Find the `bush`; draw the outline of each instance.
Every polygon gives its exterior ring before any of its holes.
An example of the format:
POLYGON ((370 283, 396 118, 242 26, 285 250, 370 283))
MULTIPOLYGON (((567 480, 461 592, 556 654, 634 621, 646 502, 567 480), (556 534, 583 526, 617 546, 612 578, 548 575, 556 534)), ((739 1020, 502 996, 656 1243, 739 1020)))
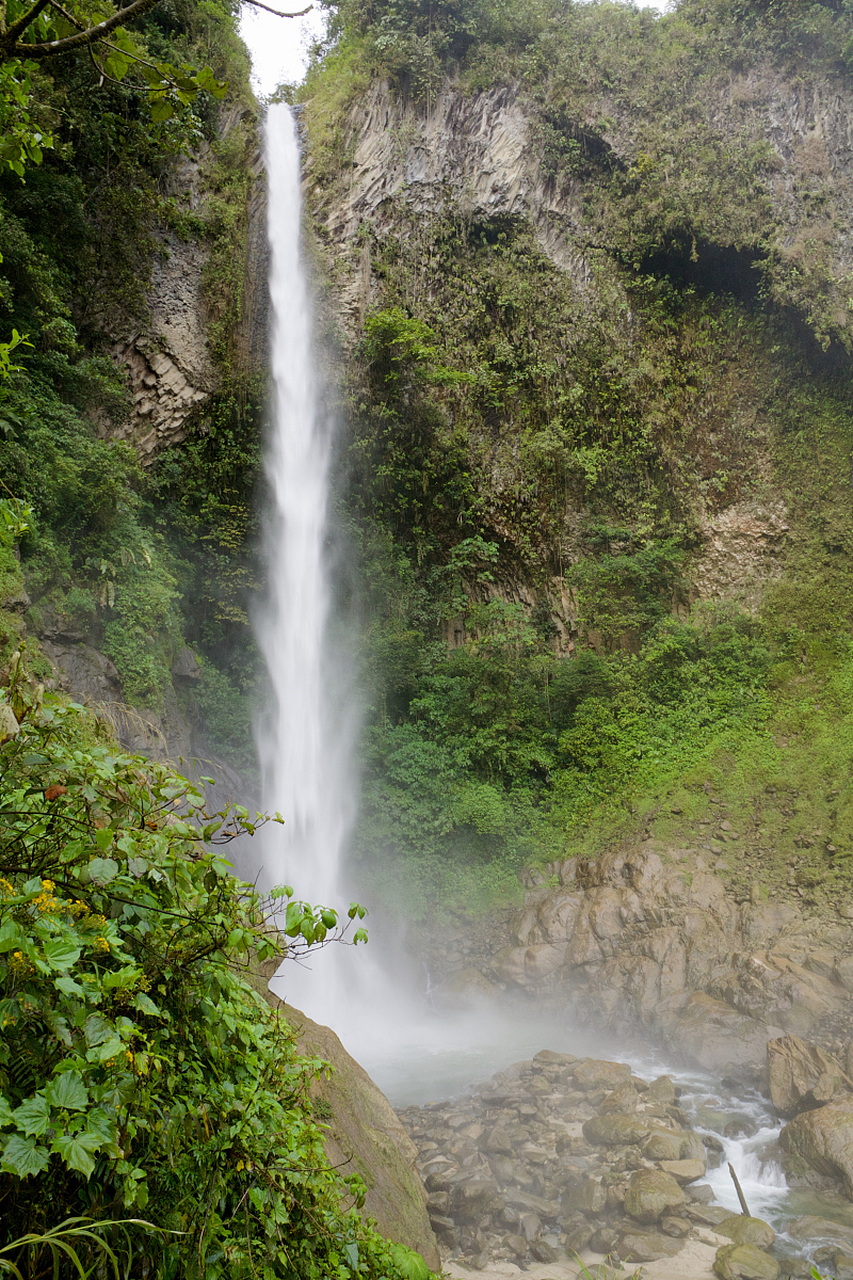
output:
MULTIPOLYGON (((269 957, 277 949, 264 928, 264 905, 211 847, 256 828, 245 811, 208 816, 200 794, 170 770, 119 753, 77 707, 46 700, 25 681, 18 656, 4 698, 6 735, 12 711, 21 727, 0 746, 3 793, 0 803, 0 1199, 6 1243, 31 1232, 39 1234, 80 1213, 99 1225, 142 1215, 158 1232, 125 1223, 135 1275, 233 1280, 243 1276, 398 1277, 405 1273, 386 1245, 342 1203, 361 1203, 361 1185, 334 1174, 323 1154, 322 1133, 311 1117, 308 1088, 324 1064, 297 1057, 292 1034, 242 977, 252 957, 269 957)), ((335 912, 295 901, 289 888, 284 928, 296 951, 341 933, 335 912)), ((98 1247, 78 1237, 74 1245, 92 1267, 98 1247)))

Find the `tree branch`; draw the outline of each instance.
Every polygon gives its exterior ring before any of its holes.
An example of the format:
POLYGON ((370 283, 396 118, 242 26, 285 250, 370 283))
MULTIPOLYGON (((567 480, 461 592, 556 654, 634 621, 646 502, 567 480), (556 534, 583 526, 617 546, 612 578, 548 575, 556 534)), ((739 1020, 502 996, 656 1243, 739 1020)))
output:
POLYGON ((264 10, 280 17, 288 18, 304 16, 314 8, 313 3, 304 9, 293 13, 288 13, 277 10, 258 0, 243 0, 243 2, 264 10))
POLYGON ((5 31, 0 39, 0 47, 5 47, 13 45, 21 34, 25 31, 51 0, 37 0, 30 10, 24 14, 5 31))
MULTIPOLYGON (((17 43, 10 48, 5 39, 0 43, 0 48, 4 48, 15 56, 27 59, 44 60, 93 44, 132 18, 142 15, 156 5, 160 0, 134 0, 134 2, 119 11, 110 18, 76 35, 55 41, 37 44, 17 43)), ((43 8, 49 1, 44 0, 43 8)))

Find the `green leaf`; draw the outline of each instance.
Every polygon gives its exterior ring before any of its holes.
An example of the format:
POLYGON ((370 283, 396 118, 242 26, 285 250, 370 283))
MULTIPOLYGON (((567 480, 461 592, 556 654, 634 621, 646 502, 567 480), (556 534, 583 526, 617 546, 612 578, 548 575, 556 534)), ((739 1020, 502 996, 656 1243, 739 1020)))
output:
MULTIPOLYGON (((99 1047, 94 1055, 94 1060, 103 1063, 116 1056, 123 1051, 124 1045, 120 1037, 113 1035, 103 1044, 99 1047)), ((87 1055, 88 1058, 93 1055, 87 1055)))
POLYGON ((153 1016, 157 1017, 161 1016, 161 1012, 157 1005, 153 1002, 147 994, 139 991, 134 998, 133 1005, 138 1011, 149 1016, 153 1016))
POLYGON ((50 1154, 46 1147, 37 1145, 32 1138, 22 1138, 16 1135, 9 1139, 0 1157, 0 1167, 6 1172, 10 1172, 22 1178, 41 1173, 48 1163, 50 1154))
POLYGON ((155 97, 151 94, 150 99, 150 106, 152 121, 155 123, 162 123, 172 118, 174 114, 174 109, 170 101, 163 97, 155 97))
POLYGON ((68 1110, 84 1110, 89 1103, 89 1095, 80 1075, 73 1071, 65 1071, 48 1084, 45 1090, 45 1096, 52 1106, 68 1110))
POLYGON ((37 1137, 43 1135, 49 1126, 50 1120, 50 1110, 45 1094, 37 1093, 15 1109, 13 1115, 16 1126, 26 1134, 37 1137))
POLYGON ((6 952, 19 947, 24 936, 22 930, 15 920, 8 918, 0 926, 0 953, 6 952))
POLYGON ((112 1035, 114 1030, 112 1024, 99 1014, 92 1014, 87 1019, 85 1025, 85 1037, 88 1045, 95 1046, 102 1044, 112 1035))
POLYGON ((13 1123, 13 1113, 10 1105, 8 1101, 4 1096, 0 1095, 0 1126, 5 1126, 13 1123))
POLYGON ((67 938, 54 938, 44 942, 44 956, 51 968, 58 970, 67 969, 79 959, 81 952, 81 947, 75 942, 67 938))
POLYGON ((431 1272, 420 1254, 404 1245, 396 1243, 392 1243, 389 1248, 400 1275, 407 1280, 430 1280, 431 1272))
POLYGON ((54 986, 66 995, 79 997, 84 995, 84 990, 76 981, 67 974, 62 974, 54 980, 54 986))
POLYGON ((102 886, 111 882, 117 875, 120 869, 118 862, 111 858, 102 858, 98 857, 91 860, 85 870, 89 879, 93 882, 102 886))
POLYGON ((88 1179, 96 1166, 91 1153, 98 1151, 102 1144, 100 1139, 97 1135, 85 1132, 74 1135, 57 1135, 52 1144, 52 1150, 58 1153, 69 1167, 79 1172, 88 1179))
POLYGON ((94 837, 95 843, 99 850, 103 853, 113 844, 114 832, 108 827, 94 831, 94 837))

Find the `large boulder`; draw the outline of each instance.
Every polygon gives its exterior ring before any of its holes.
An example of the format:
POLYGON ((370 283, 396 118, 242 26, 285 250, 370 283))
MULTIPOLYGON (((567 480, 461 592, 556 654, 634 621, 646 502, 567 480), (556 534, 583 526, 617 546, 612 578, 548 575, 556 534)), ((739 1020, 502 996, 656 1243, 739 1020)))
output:
POLYGON ((659 1170, 645 1169, 634 1173, 629 1181, 624 1204, 625 1211, 629 1216, 642 1223, 650 1224, 655 1222, 667 1211, 680 1206, 686 1203, 686 1194, 672 1176, 659 1170))
POLYGON ((796 1036, 788 1035, 767 1041, 767 1070, 769 1091, 774 1108, 783 1116, 790 1119, 800 1112, 822 1106, 839 1093, 847 1091, 844 1074, 838 1063, 816 1045, 810 1044, 796 1036))
POLYGON ((821 1174, 842 1179, 847 1196, 853 1199, 853 1097, 848 1095, 821 1108, 800 1113, 780 1133, 780 1143, 786 1151, 798 1155, 821 1174))
POLYGON ((735 1244, 751 1244, 762 1249, 770 1249, 776 1240, 775 1232, 769 1224, 760 1219, 745 1215, 733 1215, 719 1223, 715 1229, 719 1234, 729 1237, 735 1244))
POLYGON ((281 1013, 297 1035, 297 1048, 303 1055, 323 1059, 333 1067, 333 1073, 312 1086, 312 1101, 329 1129, 325 1144, 327 1157, 341 1172, 359 1174, 367 1189, 363 1213, 375 1219, 381 1234, 420 1253, 431 1270, 440 1270, 439 1252, 427 1211, 427 1193, 416 1169, 417 1150, 387 1099, 360 1065, 347 1052, 333 1030, 316 1023, 301 1012, 277 999, 269 990, 261 990, 268 1002, 281 1013))
POLYGON ((752 1244, 733 1244, 718 1249, 713 1269, 716 1275, 722 1280, 779 1280, 781 1269, 779 1264, 775 1259, 752 1244))
MULTIPOLYGON (((592 1145, 613 1146, 624 1146, 637 1144, 649 1136, 649 1126, 636 1115, 606 1114, 594 1117, 583 1124, 583 1135, 592 1145)), ((677 1151, 676 1156, 681 1152, 677 1151)))
POLYGON ((684 1241, 655 1232, 645 1232, 636 1229, 623 1231, 619 1238, 619 1255, 626 1263, 630 1264, 656 1261, 664 1258, 676 1256, 682 1249, 684 1241))

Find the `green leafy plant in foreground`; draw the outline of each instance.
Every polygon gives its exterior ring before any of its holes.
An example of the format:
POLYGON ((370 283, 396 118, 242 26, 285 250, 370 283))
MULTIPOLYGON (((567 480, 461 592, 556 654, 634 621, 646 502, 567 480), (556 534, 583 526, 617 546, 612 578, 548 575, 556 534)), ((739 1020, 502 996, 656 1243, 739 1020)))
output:
POLYGON ((58 702, 27 680, 18 654, 0 698, 6 740, 0 747, 0 1214, 4 1243, 20 1242, 21 1252, 4 1260, 33 1276, 53 1257, 62 1276, 104 1269, 99 1245, 81 1229, 73 1246, 84 1270, 61 1248, 54 1224, 84 1216, 114 1252, 127 1233, 135 1273, 159 1277, 389 1277, 404 1274, 384 1242, 360 1222, 353 1209, 364 1197, 361 1184, 331 1171, 306 1093, 325 1064, 297 1056, 291 1030, 253 990, 242 974, 254 960, 274 958, 283 941, 266 923, 270 911, 278 912, 290 954, 339 938, 364 910, 354 903, 344 923, 333 910, 298 901, 288 886, 271 903, 237 881, 215 847, 259 826, 243 809, 209 816, 198 791, 167 768, 123 755, 79 707, 58 702), (44 1236, 40 1257, 25 1270, 24 1259, 38 1245, 32 1236, 44 1236), (142 1212, 160 1234, 127 1219, 142 1212))
POLYGON ((80 1253, 80 1244, 89 1252, 94 1252, 99 1274, 111 1274, 115 1280, 120 1280, 128 1274, 132 1255, 131 1239, 125 1228, 132 1226, 157 1231, 151 1224, 139 1219, 129 1219, 106 1224, 114 1232, 123 1231, 124 1247, 120 1255, 101 1236, 104 1224, 94 1224, 87 1218, 72 1218, 41 1234, 29 1234, 0 1248, 0 1273, 14 1276, 18 1280, 24 1280, 25 1272, 8 1258, 9 1254, 19 1256, 23 1253, 49 1255, 56 1275, 60 1270, 62 1262, 68 1262, 81 1278, 92 1274, 93 1267, 87 1268, 80 1253))

